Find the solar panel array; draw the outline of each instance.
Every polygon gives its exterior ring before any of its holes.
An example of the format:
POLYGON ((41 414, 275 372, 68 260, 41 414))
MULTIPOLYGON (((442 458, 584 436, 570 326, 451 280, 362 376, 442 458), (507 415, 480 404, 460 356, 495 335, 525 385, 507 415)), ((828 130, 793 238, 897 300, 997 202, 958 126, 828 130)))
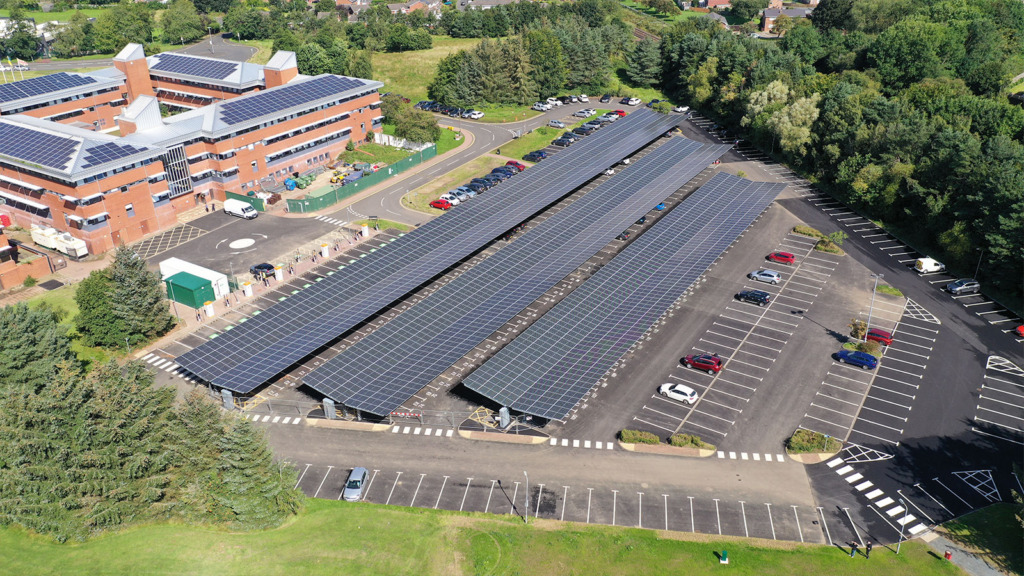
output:
POLYGON ((94 77, 74 75, 63 72, 48 75, 0 85, 0 103, 13 101, 96 83, 98 81, 94 77))
POLYGON ((754 182, 720 172, 647 231, 602 269, 463 381, 470 389, 514 410, 550 419, 562 420, 624 353, 629 349, 775 198, 785 184, 754 182))
POLYGON ((553 202, 561 198, 603 170, 675 126, 680 117, 640 110, 501 184, 467 204, 461 205, 363 258, 339 262, 338 271, 229 331, 177 358, 179 364, 206 381, 235 392, 248 393, 320 347, 328 343, 553 202))
POLYGON ((328 75, 295 84, 290 84, 280 87, 233 99, 223 103, 220 110, 221 119, 227 124, 232 125, 264 116, 270 115, 331 96, 340 94, 367 85, 363 80, 353 78, 328 75))
POLYGON ((624 174, 610 179, 556 213, 512 243, 442 287, 416 305, 339 354, 304 378, 303 383, 337 402, 372 414, 387 415, 428 383, 605 246, 618 233, 722 155, 730 147, 721 145, 705 145, 682 138, 673 138, 629 167, 624 174))
POLYGON ((0 122, 0 154, 48 167, 64 170, 71 161, 80 143, 76 140, 7 123, 0 122))
POLYGON ((205 78, 224 80, 238 69, 239 64, 235 62, 230 62, 193 57, 175 54, 160 54, 158 63, 150 67, 150 70, 160 71, 205 78))
POLYGON ((83 168, 87 168, 96 165, 118 160, 136 153, 145 151, 146 149, 133 146, 109 142, 88 149, 85 154, 83 168))

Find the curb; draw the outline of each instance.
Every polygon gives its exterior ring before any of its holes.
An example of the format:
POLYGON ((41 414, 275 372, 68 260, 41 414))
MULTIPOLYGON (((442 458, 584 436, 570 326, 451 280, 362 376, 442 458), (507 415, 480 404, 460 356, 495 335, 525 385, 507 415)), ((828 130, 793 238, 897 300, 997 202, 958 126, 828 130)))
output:
POLYGON ((340 420, 312 419, 307 418, 305 420, 307 426, 335 429, 349 430, 371 432, 385 432, 391 428, 391 424, 378 424, 363 422, 355 422, 340 420))
POLYGON ((511 435, 479 431, 468 431, 458 430, 459 436, 465 439, 474 440, 529 445, 535 445, 542 444, 548 441, 548 437, 544 436, 529 436, 511 435))
POLYGON ((807 465, 817 464, 833 458, 839 454, 839 451, 831 452, 805 453, 797 454, 789 453, 787 450, 786 455, 792 460, 807 465))
POLYGON ((717 450, 704 449, 687 447, 679 447, 663 444, 654 445, 648 444, 641 444, 625 443, 618 439, 617 443, 623 449, 631 452, 686 457, 707 458, 713 456, 717 450))

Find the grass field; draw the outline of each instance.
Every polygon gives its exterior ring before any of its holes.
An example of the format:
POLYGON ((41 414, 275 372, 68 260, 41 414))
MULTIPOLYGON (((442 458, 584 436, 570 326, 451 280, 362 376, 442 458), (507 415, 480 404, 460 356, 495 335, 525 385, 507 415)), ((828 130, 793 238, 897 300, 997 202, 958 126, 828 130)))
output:
POLYGON ((465 142, 465 138, 456 139, 456 132, 452 130, 443 129, 440 137, 436 143, 437 149, 437 154, 439 155, 456 148, 460 146, 465 142))
POLYGON ((247 61, 249 62, 259 64, 266 64, 272 56, 272 50, 273 40, 232 40, 232 42, 257 48, 257 52, 247 61))
MULTIPOLYGON (((73 10, 54 12, 30 11, 25 13, 25 17, 35 19, 36 24, 53 21, 66 22, 70 20, 75 11, 73 10)), ((79 11, 92 18, 97 17, 104 12, 104 9, 96 8, 84 8, 79 11)), ((9 17, 10 11, 3 8, 0 12, 0 16, 9 17)))
MULTIPOLYGON (((407 232, 413 229, 412 227, 406 224, 394 221, 383 219, 377 219, 377 225, 380 230, 395 229, 401 232, 407 232)), ((360 227, 364 225, 373 226, 373 221, 366 219, 352 221, 351 224, 356 227, 360 227)))
POLYGON ((350 151, 347 150, 341 154, 341 159, 346 162, 355 163, 367 163, 376 164, 381 163, 392 164, 402 159, 412 155, 412 151, 371 143, 359 145, 356 150, 350 151))
POLYGON ((526 526, 517 518, 369 505, 321 500, 306 500, 306 509, 292 522, 276 530, 254 533, 239 533, 166 524, 141 527, 78 544, 64 546, 11 527, 0 529, 0 565, 5 573, 27 576, 57 574, 193 574, 262 576, 280 574, 370 576, 486 575, 490 576, 609 575, 752 575, 905 576, 929 574, 963 574, 955 565, 929 553, 926 546, 916 541, 905 542, 899 556, 877 546, 872 560, 852 559, 836 548, 767 541, 751 541, 675 533, 662 535, 654 531, 540 521, 526 526), (727 549, 731 564, 722 567, 716 554, 727 549))
MULTIPOLYGON (((31 308, 45 302, 55 308, 64 310, 66 314, 62 323, 70 332, 73 328, 74 317, 78 314, 78 307, 74 297, 77 285, 67 285, 32 298, 26 301, 31 308)), ((102 348, 84 346, 79 340, 72 340, 71 348, 79 360, 89 365, 96 363, 104 363, 111 359, 124 356, 120 353, 113 353, 102 348)))
POLYGON ((643 5, 633 0, 620 0, 621 4, 637 11, 666 24, 699 16, 702 14, 687 10, 675 15, 668 15, 643 5))
POLYGON ((429 207, 429 203, 447 191, 468 182, 473 178, 486 174, 494 168, 505 164, 507 158, 490 155, 485 155, 475 159, 412 191, 403 197, 402 202, 406 207, 423 212, 433 214, 440 214, 441 210, 429 207))
POLYGON ((531 151, 541 149, 547 146, 559 135, 565 130, 555 128, 545 127, 540 127, 525 135, 502 146, 502 155, 519 160, 522 156, 531 151))
POLYGON ((501 123, 521 121, 531 118, 540 114, 540 112, 535 111, 528 107, 522 106, 490 105, 484 105, 477 108, 486 114, 479 122, 492 123, 501 123))
POLYGON ((427 98, 426 92, 427 86, 433 78, 438 63, 441 59, 462 49, 467 49, 479 43, 480 39, 457 39, 445 36, 433 36, 433 47, 427 50, 392 53, 374 53, 372 62, 375 79, 385 84, 381 92, 396 92, 416 102, 427 98))
POLYGON ((1014 516, 1016 505, 1005 503, 1000 503, 975 511, 943 525, 942 529, 946 532, 947 536, 968 548, 991 564, 1006 572, 1014 574, 1024 574, 1024 530, 1014 516))

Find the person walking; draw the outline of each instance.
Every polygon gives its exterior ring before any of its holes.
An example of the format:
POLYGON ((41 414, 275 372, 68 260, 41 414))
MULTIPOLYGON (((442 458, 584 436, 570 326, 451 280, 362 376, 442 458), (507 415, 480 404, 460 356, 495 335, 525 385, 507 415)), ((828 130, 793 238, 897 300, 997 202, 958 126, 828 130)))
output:
POLYGON ((853 558, 855 557, 858 546, 857 542, 852 542, 851 545, 850 557, 853 558))
POLYGON ((868 560, 870 556, 870 555, 873 545, 871 541, 866 542, 865 551, 865 555, 868 560))
POLYGON ((201 322, 202 320, 201 313, 197 309, 196 314, 196 318, 197 322, 201 322))

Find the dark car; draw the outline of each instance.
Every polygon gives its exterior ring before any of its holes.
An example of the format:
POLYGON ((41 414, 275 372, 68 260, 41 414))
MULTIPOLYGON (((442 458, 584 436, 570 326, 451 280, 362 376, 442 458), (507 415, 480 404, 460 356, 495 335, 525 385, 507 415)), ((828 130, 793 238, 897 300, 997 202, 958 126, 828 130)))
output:
POLYGON ((589 127, 581 126, 574 129, 573 132, 574 133, 581 136, 588 136, 594 132, 594 129, 589 127))
POLYGON ((560 138, 552 142, 553 145, 563 147, 567 147, 571 145, 573 141, 568 139, 560 138))
POLYGON ((651 99, 645 106, 648 108, 652 108, 654 104, 661 102, 661 100, 659 99, 651 99))
POLYGON ((737 294, 737 298, 739 300, 756 304, 760 306, 765 306, 769 304, 771 300, 771 296, 768 292, 757 290, 744 290, 737 294))
POLYGON ((865 370, 877 368, 878 362, 877 358, 870 354, 864 352, 847 350, 841 350, 836 355, 837 359, 840 363, 844 363, 859 367, 865 370))
POLYGON ((642 225, 646 223, 647 217, 645 216, 640 217, 635 223, 637 225, 642 225))
POLYGON ((873 328, 867 331, 866 338, 867 341, 875 341, 888 346, 892 344, 893 340, 893 336, 890 332, 877 328, 873 328))
POLYGON ((623 105, 628 105, 629 101, 630 101, 630 97, 624 97, 618 102, 623 105))
POLYGON ((471 182, 467 184, 464 186, 469 189, 479 194, 487 190, 487 186, 480 183, 475 182, 471 182))
POLYGON ((572 97, 568 96, 560 96, 556 99, 561 102, 563 103, 561 104, 567 104, 573 101, 572 97))
POLYGON ((491 182, 482 178, 475 178, 471 180, 470 184, 474 184, 480 186, 486 189, 492 186, 491 182))
POLYGON ((571 132, 565 132, 561 137, 560 135, 560 139, 568 139, 574 142, 580 139, 580 136, 571 132))
POLYGON ((955 295, 968 294, 977 294, 980 290, 980 283, 973 279, 960 279, 945 286, 945 290, 955 295))
POLYGON ((708 374, 713 375, 721 370, 724 364, 721 358, 716 354, 702 354, 698 355, 689 355, 681 359, 680 363, 684 365, 688 368, 696 368, 707 372, 708 374))
POLYGON ((512 166, 506 165, 508 164, 493 168, 491 172, 498 172, 498 171, 507 173, 510 175, 515 175, 519 173, 519 168, 512 166))
POLYGON ((602 103, 607 103, 611 101, 612 97, 610 94, 605 94, 600 98, 599 102, 602 103))
POLYGON ((523 160, 535 163, 539 162, 544 158, 540 156, 535 152, 531 152, 523 155, 523 160))
POLYGON ((624 241, 630 238, 631 237, 631 233, 627 230, 619 234, 616 238, 618 240, 624 241))
POLYGON ((257 278, 261 278, 265 276, 272 276, 275 272, 275 265, 268 263, 261 263, 250 266, 250 274, 257 278))
POLYGON ((497 178, 501 181, 508 180, 511 176, 507 172, 501 171, 497 171, 489 174, 489 175, 497 178))

